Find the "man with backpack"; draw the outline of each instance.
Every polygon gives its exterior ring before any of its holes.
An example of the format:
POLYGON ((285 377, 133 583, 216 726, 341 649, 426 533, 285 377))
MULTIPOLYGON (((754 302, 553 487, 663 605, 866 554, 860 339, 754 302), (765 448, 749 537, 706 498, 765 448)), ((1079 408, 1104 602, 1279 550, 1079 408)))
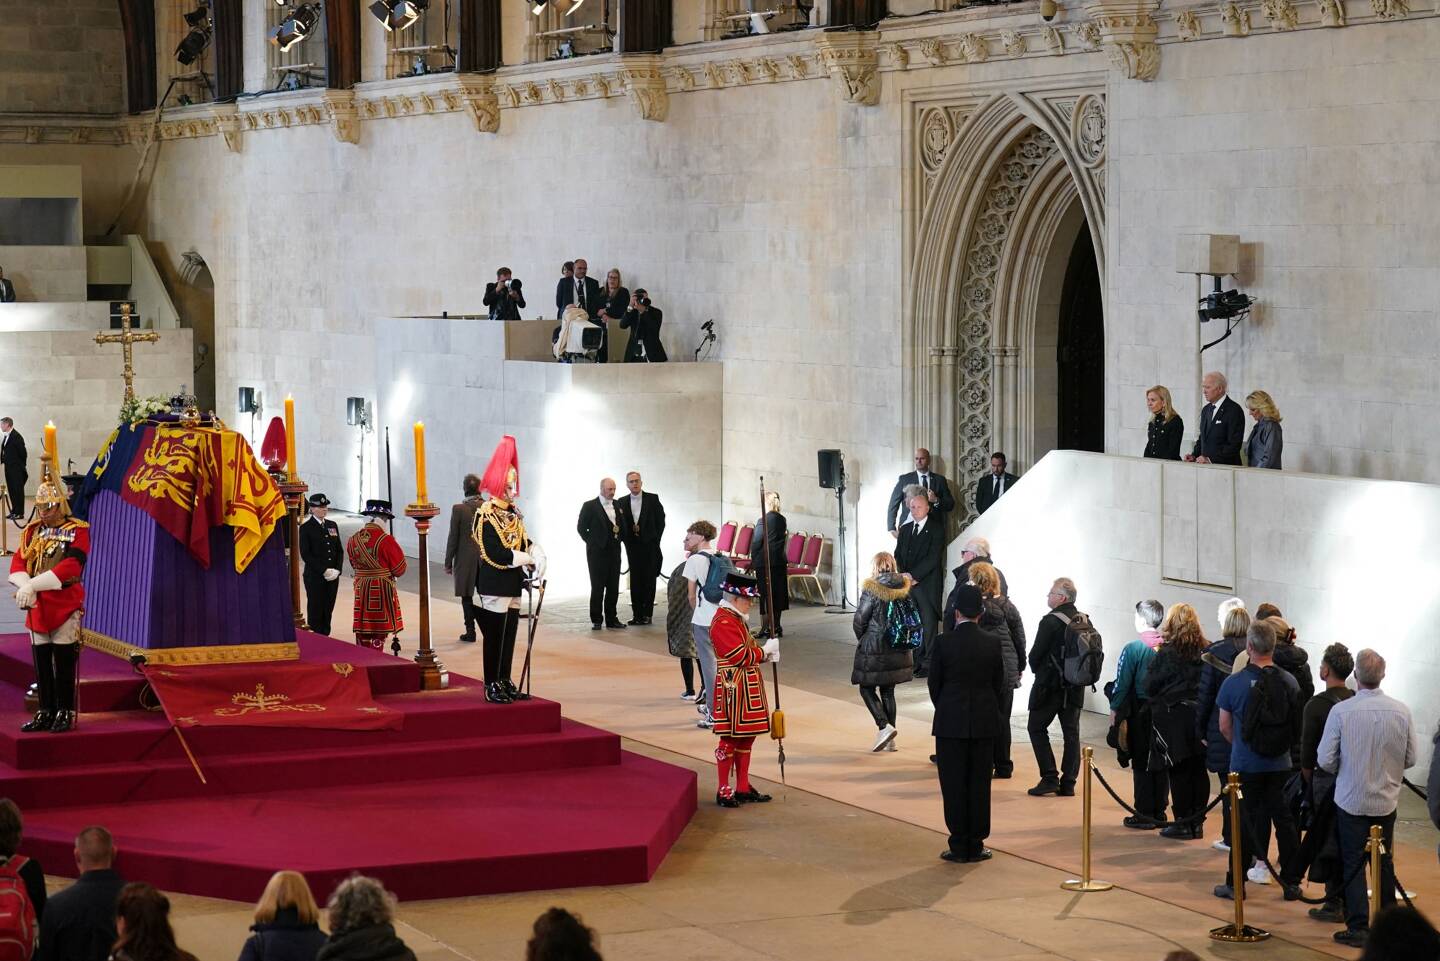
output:
MULTIPOLYGON (((1274 629, 1265 621, 1253 621, 1247 633, 1248 665, 1224 680, 1216 697, 1220 732, 1231 745, 1230 770, 1239 774, 1242 793, 1242 864, 1266 860, 1273 826, 1281 865, 1291 863, 1299 848, 1298 830, 1283 793, 1291 772, 1290 748, 1298 733, 1302 707, 1298 682, 1287 672, 1275 666, 1273 657, 1276 641, 1274 629)), ((1234 884, 1245 881, 1234 879, 1228 869, 1225 882, 1214 889, 1216 898, 1234 899, 1234 884)))
POLYGON ((716 687, 717 665, 713 643, 710 636, 710 627, 718 606, 725 596, 722 587, 726 578, 734 569, 732 562, 725 556, 714 551, 711 543, 715 535, 715 528, 709 521, 699 520, 688 527, 684 543, 688 556, 683 569, 683 576, 687 582, 688 595, 693 611, 691 626, 706 699, 696 708, 701 715, 695 726, 713 730, 716 687))
POLYGON ((1029 700, 1028 732, 1041 774, 1040 782, 1027 792, 1033 796, 1074 796, 1080 761, 1079 723, 1085 685, 1093 685, 1098 679, 1103 654, 1100 649, 1100 638, 1087 617, 1075 608, 1076 586, 1069 577, 1055 579, 1047 598, 1051 610, 1039 623, 1028 659, 1034 678, 1029 700), (1063 744, 1061 766, 1057 769, 1048 728, 1058 718, 1061 725, 1063 744))

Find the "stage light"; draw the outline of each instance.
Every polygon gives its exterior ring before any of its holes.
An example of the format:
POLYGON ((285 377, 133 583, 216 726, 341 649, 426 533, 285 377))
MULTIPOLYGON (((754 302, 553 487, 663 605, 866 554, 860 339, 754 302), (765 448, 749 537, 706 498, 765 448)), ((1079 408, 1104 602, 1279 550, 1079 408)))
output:
POLYGON ((184 14, 183 18, 188 26, 194 28, 206 23, 209 18, 209 12, 206 3, 201 3, 194 11, 184 14))
POLYGON ((573 14, 584 4, 585 0, 576 0, 566 12, 566 16, 573 14))
POLYGON ((369 8, 373 16, 390 32, 401 31, 412 25, 419 19, 421 11, 428 7, 428 0, 376 0, 369 8))
MULTIPOLYGON (((549 0, 534 0, 531 9, 532 14, 537 17, 541 15, 548 1, 549 0)), ((531 0, 527 0, 527 2, 531 2, 531 0)))
MULTIPOLYGON (((208 28, 204 26, 193 26, 175 49, 174 56, 181 65, 189 65, 194 63, 208 46, 211 40, 211 34, 208 28)), ((187 22, 191 15, 186 14, 187 22)))
POLYGON ((314 30, 319 21, 319 14, 313 5, 304 2, 278 25, 269 32, 269 41, 282 51, 286 51, 296 44, 308 38, 314 30))

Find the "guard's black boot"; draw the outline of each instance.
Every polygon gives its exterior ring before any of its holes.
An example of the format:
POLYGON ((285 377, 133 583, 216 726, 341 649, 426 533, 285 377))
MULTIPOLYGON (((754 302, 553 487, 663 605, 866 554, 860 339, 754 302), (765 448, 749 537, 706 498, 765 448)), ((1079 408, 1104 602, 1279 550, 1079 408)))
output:
POLYGON ((486 687, 486 700, 491 703, 508 704, 513 702, 500 682, 490 682, 486 687))
POLYGON ((35 669, 39 701, 38 708, 32 719, 21 726, 22 732, 50 731, 54 720, 56 709, 56 687, 55 664, 53 654, 54 644, 48 644, 32 645, 32 656, 35 669))
POLYGON ((80 645, 73 644, 52 644, 54 668, 56 713, 49 731, 56 733, 61 733, 74 729, 77 718, 77 707, 76 690, 78 678, 77 673, 80 645))

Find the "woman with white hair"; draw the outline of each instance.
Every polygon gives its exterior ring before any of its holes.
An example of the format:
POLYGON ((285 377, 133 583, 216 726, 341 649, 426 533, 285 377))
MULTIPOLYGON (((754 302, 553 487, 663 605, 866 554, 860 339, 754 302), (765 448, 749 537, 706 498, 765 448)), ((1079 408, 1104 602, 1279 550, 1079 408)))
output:
POLYGON ((760 583, 759 592, 762 626, 757 636, 782 638, 781 613, 789 608, 786 548, 788 537, 787 520, 780 511, 781 503, 777 491, 766 491, 765 513, 755 524, 750 547, 751 568, 760 583))
POLYGON ((317 955, 317 961, 416 961, 415 955, 396 934, 393 923, 397 900, 378 880, 356 874, 342 882, 334 891, 327 906, 329 938, 317 955))

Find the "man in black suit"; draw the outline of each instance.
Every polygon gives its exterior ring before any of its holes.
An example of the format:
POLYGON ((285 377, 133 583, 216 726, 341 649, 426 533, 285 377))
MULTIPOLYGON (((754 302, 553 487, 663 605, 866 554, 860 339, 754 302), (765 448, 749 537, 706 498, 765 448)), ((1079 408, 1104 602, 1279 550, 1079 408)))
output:
POLYGON ((659 336, 663 315, 661 309, 653 307, 646 291, 642 288, 638 288, 632 295, 630 307, 620 322, 620 327, 632 331, 623 358, 625 363, 640 362, 666 362, 668 358, 659 336))
POLYGON ((989 473, 981 477, 977 483, 975 494, 975 506, 978 514, 982 514, 996 501, 1011 488, 1018 478, 1014 474, 1007 472, 1007 458, 1003 452, 995 451, 990 458, 991 469, 989 473))
POLYGON ((1000 636, 981 630, 976 622, 984 609, 980 591, 972 585, 964 585, 958 590, 957 607, 958 626, 936 638, 928 681, 929 693, 935 712, 931 731, 936 740, 936 762, 950 844, 939 856, 946 861, 966 863, 988 860, 992 853, 983 845, 990 832, 991 781, 995 738, 999 735, 1001 722, 1000 703, 1006 683, 1000 636))
POLYGON ((106 961, 117 938, 115 919, 116 898, 126 882, 113 868, 115 850, 110 832, 99 826, 90 826, 81 831, 75 842, 74 857, 80 874, 73 884, 49 897, 40 920, 40 941, 35 961, 106 961))
POLYGON ((894 536, 898 536, 898 528, 909 519, 908 513, 900 513, 900 508, 904 505, 906 488, 915 484, 925 492, 930 505, 930 512, 943 533, 948 515, 955 507, 955 502, 945 477, 930 470, 931 460, 930 452, 924 448, 918 448, 914 455, 915 470, 899 476, 890 496, 887 513, 887 530, 894 536))
POLYGON ((1033 796, 1074 796, 1080 761, 1079 718, 1083 701, 1083 689, 1066 683, 1061 672, 1064 654, 1064 644, 1069 622, 1077 613, 1075 602, 1077 594, 1073 580, 1063 577, 1055 580, 1047 598, 1051 611, 1039 621, 1028 660, 1034 678, 1029 698, 1028 732, 1041 774, 1041 782, 1027 792, 1033 796), (1048 728, 1057 717, 1061 724, 1063 743, 1061 767, 1057 770, 1048 728))
POLYGON ((0 268, 0 303, 11 303, 15 302, 16 298, 13 285, 9 280, 4 277, 3 268, 0 268))
POLYGON ((467 474, 462 482, 463 501, 452 506, 449 529, 444 559, 444 570, 454 578, 454 594, 460 598, 466 631, 458 639, 464 643, 476 643, 477 610, 474 599, 481 560, 478 547, 473 537, 475 515, 482 503, 480 492, 481 478, 474 474, 467 474))
POLYGON ((1240 453, 1244 431, 1244 412, 1240 405, 1227 396, 1228 382, 1223 373, 1212 371, 1202 377, 1202 393, 1207 403, 1202 409, 1199 432, 1192 453, 1185 457, 1186 461, 1205 464, 1241 465, 1240 453))
POLYGON ((511 269, 507 267, 498 268, 496 281, 487 284, 483 304, 489 308, 489 317, 493 320, 521 320, 520 310, 526 306, 522 291, 522 282, 518 279, 513 279, 511 269))
MULTIPOLYGON (((562 277, 557 286, 556 301, 557 309, 562 315, 565 308, 573 304, 583 308, 591 321, 604 326, 604 319, 600 317, 600 311, 605 305, 605 300, 599 284, 594 278, 588 276, 588 263, 583 259, 576 259, 573 263, 573 274, 569 277, 562 277)), ((608 362, 608 330, 597 354, 597 362, 608 362)))
POLYGON ((20 519, 24 516, 25 486, 28 481, 28 462, 24 437, 13 426, 13 420, 8 417, 0 418, 0 465, 3 469, 5 483, 8 491, 11 507, 8 517, 12 519, 20 519))
POLYGON ((643 491, 641 475, 633 470, 626 477, 629 496, 618 501, 620 517, 620 535, 625 545, 629 568, 632 614, 631 625, 649 625, 652 620, 656 583, 662 567, 661 541, 665 526, 665 512, 657 495, 643 491))
POLYGON ((906 489, 911 520, 900 527, 895 552, 897 570, 916 581, 909 595, 916 602, 922 621, 923 637, 921 647, 914 653, 915 677, 925 677, 939 619, 944 575, 942 560, 944 545, 944 529, 931 512, 929 493, 917 485, 912 485, 906 489))
POLYGON ((577 525, 577 532, 585 542, 591 590, 590 597, 590 614, 593 630, 600 630, 602 626, 602 609, 604 626, 614 629, 622 629, 626 626, 620 621, 617 613, 618 587, 621 564, 620 547, 622 542, 619 509, 614 500, 616 485, 614 480, 608 477, 601 480, 599 497, 585 501, 580 510, 577 525))
POLYGON ((329 500, 322 492, 308 497, 309 517, 300 527, 300 552, 303 565, 303 577, 306 591, 308 627, 313 633, 330 636, 332 615, 336 603, 339 577, 343 566, 344 548, 336 523, 327 519, 329 500))

